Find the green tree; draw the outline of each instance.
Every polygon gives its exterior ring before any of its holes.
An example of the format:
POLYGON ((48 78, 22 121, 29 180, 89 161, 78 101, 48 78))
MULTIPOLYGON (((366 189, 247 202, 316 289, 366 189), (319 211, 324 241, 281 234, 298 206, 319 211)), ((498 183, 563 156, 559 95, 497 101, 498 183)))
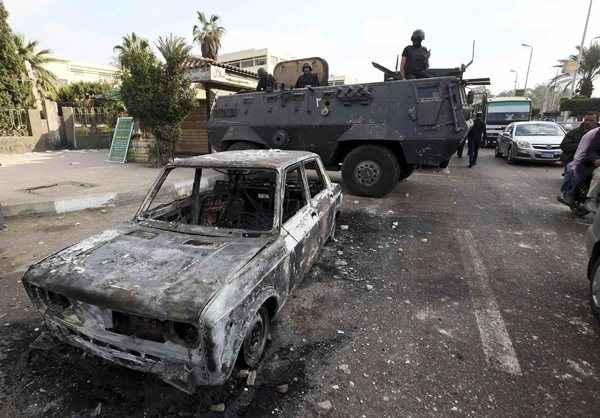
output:
POLYGON ((120 93, 129 114, 139 120, 144 128, 150 130, 156 138, 155 153, 155 160, 157 164, 164 164, 174 157, 175 146, 181 135, 181 123, 193 107, 194 93, 184 65, 189 56, 190 48, 182 38, 170 35, 165 38, 158 38, 157 47, 164 61, 159 61, 149 48, 137 49, 122 62, 122 69, 120 73, 121 88, 120 93))
POLYGON ((103 96, 110 95, 113 90, 112 84, 105 82, 93 82, 79 81, 62 86, 58 90, 56 96, 57 101, 59 102, 71 104, 82 102, 88 97, 93 96, 103 96))
POLYGON ((36 99, 54 97, 57 91, 58 81, 54 73, 45 68, 45 64, 58 61, 50 56, 51 51, 47 49, 39 49, 39 45, 38 41, 26 41, 24 35, 20 34, 14 37, 15 44, 21 59, 25 62, 26 70, 25 74, 31 81, 33 90, 33 94, 36 99))
POLYGON ((217 60, 218 54, 221 44, 221 40, 225 33, 225 28, 218 25, 219 16, 215 15, 211 15, 210 19, 206 18, 205 14, 201 12, 197 12, 197 19, 199 23, 193 26, 193 39, 200 44, 202 56, 209 59, 217 60))
POLYGON ((30 84, 28 78, 23 76, 26 72, 25 63, 18 53, 17 47, 15 44, 14 35, 7 21, 8 14, 1 0, 0 2, 0 108, 7 108, 24 107, 28 105, 30 101, 30 84))
MULTIPOLYGON (((581 61, 578 72, 581 77, 577 85, 577 94, 584 97, 591 98, 594 89, 593 82, 600 74, 600 45, 595 44, 588 48, 583 48, 581 56, 581 61)), ((577 55, 572 55, 571 59, 577 60, 577 55)))

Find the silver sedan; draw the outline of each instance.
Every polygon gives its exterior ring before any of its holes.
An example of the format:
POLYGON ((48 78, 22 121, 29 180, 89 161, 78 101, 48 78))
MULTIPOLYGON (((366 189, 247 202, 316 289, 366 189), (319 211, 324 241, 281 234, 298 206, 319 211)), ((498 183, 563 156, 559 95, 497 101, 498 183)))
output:
POLYGON ((554 162, 559 161, 561 152, 560 145, 566 133, 561 126, 554 122, 530 121, 528 122, 516 122, 508 125, 499 137, 498 143, 496 147, 496 157, 504 157, 508 159, 509 163, 519 160, 549 162, 554 162))

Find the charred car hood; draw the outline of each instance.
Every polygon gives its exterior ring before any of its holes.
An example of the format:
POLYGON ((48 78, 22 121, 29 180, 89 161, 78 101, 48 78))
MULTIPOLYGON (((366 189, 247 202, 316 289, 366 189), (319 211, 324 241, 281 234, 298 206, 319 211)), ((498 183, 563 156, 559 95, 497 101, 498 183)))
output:
POLYGON ((38 286, 76 300, 119 311, 137 314, 141 316, 189 322, 196 322, 202 309, 219 289, 258 254, 272 238, 247 238, 229 239, 177 233, 151 228, 140 227, 135 224, 128 224, 91 237, 48 258, 31 267, 24 276, 24 283, 38 286))

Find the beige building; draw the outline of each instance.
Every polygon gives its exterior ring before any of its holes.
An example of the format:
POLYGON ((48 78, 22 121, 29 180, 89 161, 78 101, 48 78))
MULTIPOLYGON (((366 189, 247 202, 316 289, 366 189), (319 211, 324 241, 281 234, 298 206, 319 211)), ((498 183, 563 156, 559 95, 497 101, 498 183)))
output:
POLYGON ((61 85, 67 84, 80 81, 94 82, 111 81, 115 79, 118 68, 113 66, 83 63, 56 56, 52 56, 56 61, 44 65, 47 69, 55 74, 61 85))
POLYGON ((275 54, 267 48, 262 49, 251 49, 228 53, 219 55, 218 60, 219 63, 226 64, 246 71, 255 72, 260 68, 264 68, 267 72, 272 73, 276 64, 282 61, 286 61, 290 59, 280 54, 275 54))
POLYGON ((329 76, 328 85, 331 86, 335 86, 351 84, 355 84, 359 83, 358 79, 349 77, 345 75, 338 75, 330 74, 329 76))

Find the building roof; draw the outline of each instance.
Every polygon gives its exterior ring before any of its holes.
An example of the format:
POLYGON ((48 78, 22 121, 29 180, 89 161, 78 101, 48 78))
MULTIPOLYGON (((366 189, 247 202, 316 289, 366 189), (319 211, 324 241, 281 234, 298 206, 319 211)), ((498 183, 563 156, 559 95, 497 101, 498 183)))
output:
POLYGON ((287 167, 310 157, 316 157, 315 153, 303 151, 295 151, 272 149, 263 149, 259 150, 227 151, 186 158, 177 158, 172 165, 177 166, 208 167, 230 167, 283 169, 287 167))
POLYGON ((201 68, 208 66, 214 66, 223 68, 231 72, 242 75, 253 77, 258 79, 258 74, 254 72, 243 70, 237 67, 221 63, 209 58, 194 56, 190 56, 184 63, 184 68, 190 69, 201 68))

